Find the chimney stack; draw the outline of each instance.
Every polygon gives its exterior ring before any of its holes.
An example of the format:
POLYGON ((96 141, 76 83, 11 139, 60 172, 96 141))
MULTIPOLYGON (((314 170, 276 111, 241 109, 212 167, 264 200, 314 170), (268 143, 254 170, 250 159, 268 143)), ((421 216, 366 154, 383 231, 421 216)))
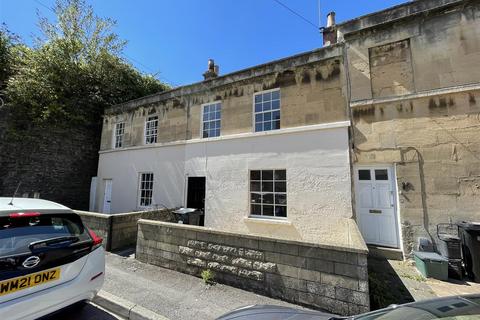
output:
POLYGON ((337 43, 337 33, 335 21, 335 12, 331 11, 333 12, 328 13, 327 18, 327 24, 325 28, 322 28, 323 40, 323 44, 324 46, 328 46, 337 43))
POLYGON ((219 66, 215 64, 213 59, 209 59, 208 62, 208 68, 206 72, 204 73, 203 74, 204 80, 209 80, 215 78, 219 75, 219 66))

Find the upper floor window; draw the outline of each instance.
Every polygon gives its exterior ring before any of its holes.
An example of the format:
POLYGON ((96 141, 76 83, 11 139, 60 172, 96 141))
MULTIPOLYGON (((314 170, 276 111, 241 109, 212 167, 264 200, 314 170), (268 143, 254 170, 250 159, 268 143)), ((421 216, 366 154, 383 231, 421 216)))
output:
POLYGON ((146 119, 145 136, 145 143, 148 144, 153 144, 157 142, 158 126, 158 116, 151 116, 146 119))
POLYGON ((259 93, 255 95, 254 99, 255 103, 254 107, 255 127, 255 132, 267 131, 272 130, 280 129, 280 90, 276 89, 271 91, 259 93))
POLYGON ((212 137, 216 137, 220 136, 221 120, 221 103, 219 102, 217 103, 208 104, 203 106, 202 121, 202 137, 205 138, 212 137))
POLYGON ((152 173, 141 173, 140 177, 139 194, 139 206, 142 207, 146 207, 151 205, 152 203, 153 188, 154 174, 152 173))
POLYGON ((114 148, 119 148, 123 147, 124 139, 125 127, 125 123, 123 122, 119 123, 116 123, 115 125, 114 140, 114 148))
POLYGON ((286 170, 252 170, 250 173, 250 197, 251 209, 250 214, 254 216, 273 217, 287 217, 286 170))

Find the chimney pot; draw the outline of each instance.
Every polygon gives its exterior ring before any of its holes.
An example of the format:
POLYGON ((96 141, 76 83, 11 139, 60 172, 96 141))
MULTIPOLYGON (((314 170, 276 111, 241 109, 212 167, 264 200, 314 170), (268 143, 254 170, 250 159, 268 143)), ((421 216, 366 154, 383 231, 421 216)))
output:
POLYGON ((219 73, 219 66, 215 64, 213 59, 209 59, 208 62, 208 68, 206 72, 204 73, 203 74, 204 80, 207 80, 212 79, 217 77, 219 73))
POLYGON ((328 28, 333 26, 334 24, 335 26, 335 12, 331 11, 333 12, 328 13, 327 16, 327 23, 326 27, 328 28))

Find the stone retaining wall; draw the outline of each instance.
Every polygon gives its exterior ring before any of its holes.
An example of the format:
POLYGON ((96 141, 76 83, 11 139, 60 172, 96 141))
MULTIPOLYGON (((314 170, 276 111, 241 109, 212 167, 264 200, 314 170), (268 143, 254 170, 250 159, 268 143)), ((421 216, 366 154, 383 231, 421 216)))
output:
POLYGON ((168 209, 161 209, 163 210, 145 211, 133 212, 129 213, 111 214, 96 213, 83 211, 74 211, 81 216, 83 221, 87 227, 94 231, 98 235, 104 239, 103 245, 107 251, 110 251, 135 245, 137 238, 137 221, 142 218, 146 219, 162 221, 173 221, 173 217, 168 209))
POLYGON ((278 240, 257 236, 230 233, 193 226, 145 220, 138 220, 138 233, 136 257, 140 261, 198 276, 205 268, 215 271, 215 280, 226 284, 291 302, 344 315, 351 315, 369 311, 369 303, 367 261, 367 251, 286 240, 278 240))

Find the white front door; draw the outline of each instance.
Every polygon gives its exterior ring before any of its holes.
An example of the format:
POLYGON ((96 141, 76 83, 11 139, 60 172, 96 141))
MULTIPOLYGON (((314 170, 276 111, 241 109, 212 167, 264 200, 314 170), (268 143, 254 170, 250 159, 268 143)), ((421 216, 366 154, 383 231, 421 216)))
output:
POLYGON ((357 223, 366 243, 397 248, 399 247, 399 236, 396 213, 396 201, 395 186, 393 176, 393 168, 389 166, 374 166, 370 167, 356 167, 355 171, 356 193, 356 209, 357 223))
POLYGON ((104 179, 104 196, 103 213, 110 213, 111 208, 111 204, 112 184, 112 180, 110 179, 104 179))

